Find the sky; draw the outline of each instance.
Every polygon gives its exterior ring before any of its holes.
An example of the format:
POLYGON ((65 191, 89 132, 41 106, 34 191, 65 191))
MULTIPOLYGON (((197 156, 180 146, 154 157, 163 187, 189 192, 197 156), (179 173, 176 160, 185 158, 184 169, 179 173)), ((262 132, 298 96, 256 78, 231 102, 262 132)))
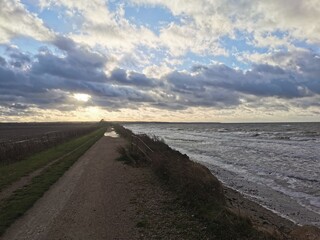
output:
POLYGON ((261 122, 320 121, 320 0, 312 0, 168 0, 0 0, 0 121, 97 121, 101 119, 116 121, 261 122))

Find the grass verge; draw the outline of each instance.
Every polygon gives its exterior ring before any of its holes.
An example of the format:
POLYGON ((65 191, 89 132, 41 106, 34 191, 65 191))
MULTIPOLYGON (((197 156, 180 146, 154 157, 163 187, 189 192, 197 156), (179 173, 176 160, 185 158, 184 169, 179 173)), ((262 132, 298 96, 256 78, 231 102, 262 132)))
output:
POLYGON ((28 174, 34 171, 43 167, 54 160, 70 152, 80 145, 85 143, 89 139, 97 134, 96 133, 101 130, 98 130, 91 133, 81 137, 77 138, 56 146, 44 151, 40 152, 29 157, 24 160, 7 165, 0 166, 0 191, 15 181, 28 174))
POLYGON ((14 193, 10 198, 6 199, 1 203, 0 208, 0 237, 4 232, 15 220, 26 212, 50 187, 53 184, 61 177, 68 168, 72 166, 75 161, 81 156, 99 139, 103 136, 105 129, 100 129, 96 131, 79 139, 74 140, 74 143, 69 143, 68 148, 71 152, 71 145, 75 148, 80 145, 83 144, 83 145, 71 154, 63 158, 59 161, 55 163, 39 175, 33 178, 31 183, 27 186, 14 192, 14 193))

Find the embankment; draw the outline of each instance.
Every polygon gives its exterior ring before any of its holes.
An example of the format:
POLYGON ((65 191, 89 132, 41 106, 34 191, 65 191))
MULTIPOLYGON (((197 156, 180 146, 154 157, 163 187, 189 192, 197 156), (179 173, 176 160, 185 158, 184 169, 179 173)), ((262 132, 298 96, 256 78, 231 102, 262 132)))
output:
POLYGON ((319 229, 312 227, 299 227, 256 204, 245 198, 240 194, 223 186, 211 173, 207 168, 198 163, 191 161, 188 156, 172 149, 160 139, 156 137, 151 138, 146 135, 135 135, 129 130, 117 124, 115 128, 118 133, 129 140, 130 144, 127 148, 122 150, 130 159, 134 159, 135 165, 146 165, 151 167, 156 175, 161 179, 183 200, 185 205, 193 210, 196 216, 205 223, 213 239, 302 239, 306 240, 311 239, 320 239, 320 234, 319 229))

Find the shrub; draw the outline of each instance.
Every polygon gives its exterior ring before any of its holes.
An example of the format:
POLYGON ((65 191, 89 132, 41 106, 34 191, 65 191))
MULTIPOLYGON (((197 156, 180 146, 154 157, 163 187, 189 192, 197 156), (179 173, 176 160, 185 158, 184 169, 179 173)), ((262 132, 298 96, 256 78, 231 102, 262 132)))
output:
POLYGON ((129 139, 131 146, 128 152, 136 157, 134 158, 148 163, 156 174, 174 190, 187 206, 192 208, 196 212, 198 217, 206 223, 209 231, 213 239, 250 239, 254 240, 263 239, 272 239, 274 238, 264 233, 259 232, 254 229, 249 219, 238 215, 227 209, 222 185, 215 176, 213 176, 208 168, 198 163, 191 161, 188 156, 170 148, 162 139, 154 136, 151 138, 146 135, 135 135, 129 130, 119 125, 116 128, 117 133, 129 139))

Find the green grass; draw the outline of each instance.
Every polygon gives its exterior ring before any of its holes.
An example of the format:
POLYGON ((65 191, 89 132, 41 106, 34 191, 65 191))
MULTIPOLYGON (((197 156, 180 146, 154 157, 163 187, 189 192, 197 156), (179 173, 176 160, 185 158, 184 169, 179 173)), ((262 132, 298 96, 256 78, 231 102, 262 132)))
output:
MULTIPOLYGON (((92 133, 81 138, 77 139, 72 142, 67 143, 65 146, 69 151, 72 150, 71 145, 75 148, 81 144, 86 143, 70 155, 56 162, 51 166, 39 175, 33 178, 30 184, 27 186, 14 192, 14 194, 10 198, 6 199, 1 203, 0 208, 0 237, 4 232, 15 220, 26 212, 50 187, 53 184, 61 177, 68 168, 72 166, 74 162, 88 150, 96 141, 102 137, 105 130, 103 128, 92 133)), ((57 148, 61 153, 61 150, 58 146, 57 148)), ((43 159, 44 161, 47 159, 43 159)))
POLYGON ((85 143, 89 139, 93 136, 97 134, 97 132, 102 130, 98 130, 89 134, 69 141, 59 145, 33 155, 21 161, 7 165, 0 166, 0 190, 4 189, 7 186, 11 184, 11 183, 32 172, 43 167, 52 161, 70 152, 80 145, 85 143))

